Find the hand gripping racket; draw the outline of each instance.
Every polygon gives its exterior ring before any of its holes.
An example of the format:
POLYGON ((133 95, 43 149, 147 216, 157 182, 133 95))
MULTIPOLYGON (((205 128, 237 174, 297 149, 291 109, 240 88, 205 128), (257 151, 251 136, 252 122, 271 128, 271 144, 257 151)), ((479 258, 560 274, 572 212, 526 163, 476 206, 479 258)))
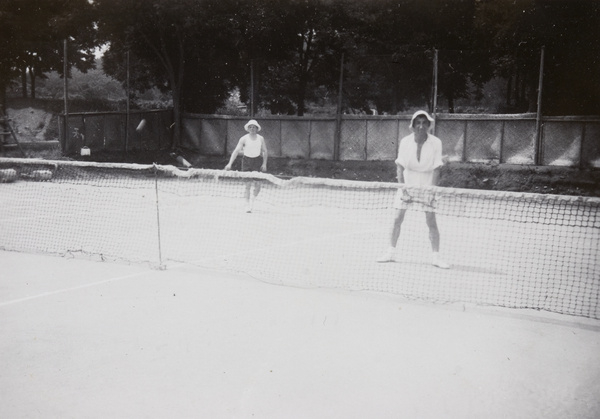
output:
POLYGON ((417 203, 422 205, 428 208, 435 209, 435 205, 438 199, 437 194, 433 190, 429 189, 413 189, 409 191, 408 189, 402 189, 402 195, 401 199, 405 204, 417 203))

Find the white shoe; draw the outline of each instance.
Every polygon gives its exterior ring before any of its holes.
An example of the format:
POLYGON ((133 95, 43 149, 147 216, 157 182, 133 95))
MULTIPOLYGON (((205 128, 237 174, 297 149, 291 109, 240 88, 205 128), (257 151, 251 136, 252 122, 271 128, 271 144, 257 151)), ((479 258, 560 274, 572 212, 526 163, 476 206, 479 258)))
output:
POLYGON ((376 261, 380 263, 393 262, 395 261, 395 253, 393 249, 389 249, 376 260, 376 261))
POLYGON ((440 258, 438 254, 436 253, 434 253, 432 259, 432 265, 442 269, 449 269, 450 267, 450 265, 440 258))
POLYGON ((252 195, 248 201, 247 200, 246 212, 248 212, 249 213, 253 211, 254 204, 256 196, 252 195))

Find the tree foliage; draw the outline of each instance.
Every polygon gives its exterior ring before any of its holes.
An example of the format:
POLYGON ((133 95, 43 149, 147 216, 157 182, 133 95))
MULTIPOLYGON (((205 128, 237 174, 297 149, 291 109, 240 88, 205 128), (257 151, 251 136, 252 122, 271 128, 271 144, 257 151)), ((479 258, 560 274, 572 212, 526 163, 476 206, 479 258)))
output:
MULTIPOLYGON (((105 0, 4 0, 0 5, 0 88, 25 71, 34 76, 53 69, 61 71, 61 39, 70 38, 70 63, 83 70, 93 65, 90 55, 93 45, 108 44, 103 63, 105 71, 124 83, 129 80, 133 92, 155 87, 172 94, 176 121, 180 121, 181 112, 212 113, 224 103, 232 91, 239 90, 243 101, 275 113, 305 114, 307 102, 336 102, 342 57, 344 57, 343 108, 395 113, 414 106, 432 106, 433 64, 437 55, 438 107, 454 112, 456 102, 474 91, 479 92, 493 76, 506 79, 506 102, 501 110, 515 112, 533 111, 536 107, 541 48, 545 48, 543 111, 547 114, 600 114, 600 2, 589 0, 105 0)), ((182 124, 175 124, 175 146, 182 124)))
POLYGON ((96 44, 91 3, 86 0, 3 0, 0 4, 0 95, 4 97, 7 85, 18 75, 24 76, 29 73, 32 83, 32 94, 35 90, 35 77, 42 77, 45 72, 54 70, 63 73, 63 42, 68 39, 68 68, 74 66, 83 72, 94 67, 94 56, 93 51, 96 44))
POLYGON ((130 78, 136 88, 156 86, 162 89, 168 89, 172 92, 175 116, 174 137, 174 146, 178 145, 181 129, 181 115, 183 111, 199 112, 212 111, 222 103, 231 86, 230 80, 235 80, 235 58, 231 53, 236 50, 237 35, 231 28, 236 23, 233 15, 235 0, 97 0, 95 4, 98 15, 100 39, 109 44, 104 64, 106 71, 120 80, 126 80, 126 56, 129 55, 130 78))

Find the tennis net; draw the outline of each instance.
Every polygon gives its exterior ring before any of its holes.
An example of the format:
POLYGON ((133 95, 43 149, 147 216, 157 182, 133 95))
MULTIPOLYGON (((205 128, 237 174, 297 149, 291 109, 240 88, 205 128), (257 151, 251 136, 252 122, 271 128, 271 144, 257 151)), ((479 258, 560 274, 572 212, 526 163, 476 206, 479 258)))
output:
POLYGON ((600 319, 600 199, 596 198, 439 188, 415 189, 389 183, 363 182, 310 178, 281 179, 268 174, 198 169, 180 170, 171 166, 115 164, 25 159, 0 159, 0 250, 39 252, 123 262, 146 262, 161 268, 184 264, 237 271, 271 283, 307 287, 326 287, 394 293, 407 298, 444 303, 458 302, 549 311, 600 319), (421 204, 410 207, 402 227, 395 263, 376 263, 377 257, 387 249, 394 211, 393 201, 399 187, 421 204), (431 248, 423 211, 435 210, 441 237, 441 254, 452 266, 447 271, 431 266, 431 248), (245 212, 245 188, 250 183, 262 185, 251 213, 245 212))

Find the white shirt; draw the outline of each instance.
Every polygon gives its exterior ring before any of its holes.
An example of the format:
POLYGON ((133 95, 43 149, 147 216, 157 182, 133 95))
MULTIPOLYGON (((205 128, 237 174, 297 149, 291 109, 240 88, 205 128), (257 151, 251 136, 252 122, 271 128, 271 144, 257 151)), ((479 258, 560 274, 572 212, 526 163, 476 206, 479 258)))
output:
POLYGON ((414 138, 414 133, 403 138, 400 142, 398 153, 398 157, 395 162, 404 168, 404 178, 405 184, 423 186, 431 186, 433 181, 433 173, 435 169, 443 165, 442 156, 442 143, 440 139, 434 135, 428 134, 426 141, 422 144, 420 159, 417 159, 417 144, 414 138))
POLYGON ((244 156, 252 158, 259 157, 262 151, 262 146, 264 139, 262 136, 257 134, 254 138, 249 134, 242 136, 239 141, 242 145, 243 152, 244 156))

